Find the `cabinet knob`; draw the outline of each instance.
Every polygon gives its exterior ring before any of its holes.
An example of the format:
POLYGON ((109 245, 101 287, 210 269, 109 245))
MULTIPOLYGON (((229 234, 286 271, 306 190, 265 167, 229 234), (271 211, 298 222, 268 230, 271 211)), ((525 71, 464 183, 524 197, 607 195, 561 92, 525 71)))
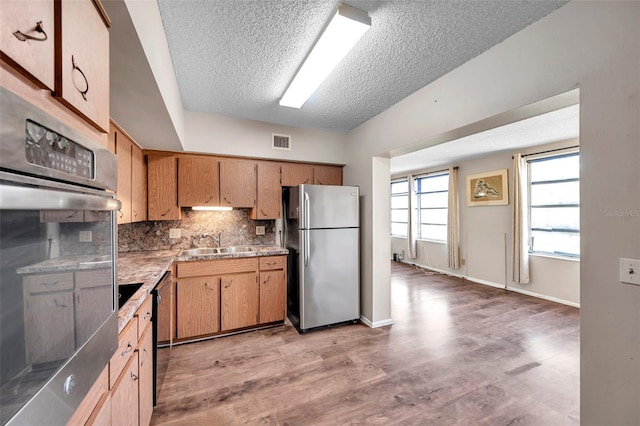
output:
POLYGON ((43 35, 43 37, 36 37, 25 34, 18 30, 13 33, 16 38, 21 41, 31 40, 38 41, 47 41, 48 37, 42 26, 42 20, 36 23, 35 31, 43 35))
POLYGON ((133 371, 129 374, 131 374, 131 377, 133 381, 139 380, 137 379, 139 378, 133 371))
POLYGON ((170 208, 168 209, 163 213, 160 215, 163 217, 167 215, 169 213, 170 209, 170 208))
POLYGON ((72 55, 72 80, 75 87, 80 93, 85 101, 87 101, 87 93, 89 90, 89 84, 85 74, 77 65, 75 61, 74 55, 72 55), (81 75, 84 82, 84 87, 79 87, 78 83, 74 77, 76 74, 76 72, 81 75))
POLYGON ((127 348, 123 351, 121 352, 121 356, 124 356, 132 351, 133 349, 132 345, 129 343, 128 342, 127 348))

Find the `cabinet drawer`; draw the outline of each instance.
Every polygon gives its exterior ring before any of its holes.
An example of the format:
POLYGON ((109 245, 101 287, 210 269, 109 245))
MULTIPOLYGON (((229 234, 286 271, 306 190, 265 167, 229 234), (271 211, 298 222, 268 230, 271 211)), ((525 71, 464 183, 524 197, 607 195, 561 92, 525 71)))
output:
POLYGON ((24 283, 26 284, 28 293, 32 294, 37 293, 67 290, 73 290, 74 285, 73 282, 73 273, 42 274, 25 276, 24 283))
POLYGON ((258 270, 258 259, 254 257, 250 258, 240 258, 224 259, 205 261, 186 262, 177 264, 177 278, 201 276, 206 276, 237 273, 246 272, 254 272, 258 270))
POLYGON ((259 261, 260 270, 268 270, 285 269, 286 259, 284 256, 274 256, 272 257, 261 257, 259 261))
POLYGON ((149 295, 143 304, 139 308, 133 316, 138 318, 138 331, 137 336, 138 340, 141 338, 150 323, 152 319, 152 305, 153 295, 149 295))
POLYGON ((118 347, 115 352, 110 361, 110 368, 109 377, 110 389, 113 387, 120 374, 133 354, 138 341, 138 336, 137 332, 138 328, 138 318, 134 316, 130 322, 120 334, 118 341, 119 342, 118 347))

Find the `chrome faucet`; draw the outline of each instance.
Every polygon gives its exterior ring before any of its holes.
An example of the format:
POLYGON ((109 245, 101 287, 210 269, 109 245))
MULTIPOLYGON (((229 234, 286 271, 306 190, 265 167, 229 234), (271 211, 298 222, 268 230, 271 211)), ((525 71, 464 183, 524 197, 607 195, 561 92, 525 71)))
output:
POLYGON ((222 232, 219 232, 217 236, 213 238, 215 242, 217 247, 221 247, 221 236, 222 232))

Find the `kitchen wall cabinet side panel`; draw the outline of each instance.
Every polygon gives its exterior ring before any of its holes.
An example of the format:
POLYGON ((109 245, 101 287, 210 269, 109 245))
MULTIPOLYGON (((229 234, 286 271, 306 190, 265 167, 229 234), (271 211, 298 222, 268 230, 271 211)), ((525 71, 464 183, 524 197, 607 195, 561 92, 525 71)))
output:
POLYGON ((83 117, 100 131, 107 133, 109 128, 109 31, 92 0, 55 0, 54 7, 55 21, 55 81, 54 95, 64 104, 83 117))
POLYGON ((225 160, 220 160, 220 205, 229 207, 248 208, 256 207, 256 163, 247 161, 225 160))
POLYGON ((260 323, 266 323, 278 321, 282 321, 285 319, 286 303, 286 283, 285 272, 282 270, 277 270, 273 271, 260 271, 260 323))
POLYGON ((281 186, 296 186, 302 184, 313 184, 313 165, 293 163, 282 163, 282 175, 281 186))
POLYGON ((127 223, 131 223, 132 214, 131 211, 132 205, 131 201, 132 197, 131 185, 132 175, 132 143, 126 135, 116 130, 115 140, 116 142, 116 153, 118 161, 118 169, 117 198, 121 201, 122 205, 117 214, 117 218, 118 224, 127 223))
POLYGON ((208 157, 194 157, 182 156, 178 158, 178 202, 181 207, 202 206, 219 206, 219 179, 218 162, 216 158, 208 157))
POLYGON ((257 168, 257 194, 256 207, 250 212, 250 218, 259 220, 268 219, 277 219, 281 218, 282 203, 281 174, 281 165, 277 163, 258 163, 257 168))
POLYGON ((342 180, 343 170, 342 166, 314 166, 314 184, 325 185, 342 185, 342 180))
POLYGON ((229 276, 222 277, 220 282, 221 288, 221 330, 226 331, 255 325, 259 323, 259 295, 260 291, 256 273, 252 272, 229 276))
POLYGON ((171 156, 149 155, 147 158, 148 212, 147 220, 181 220, 181 211, 177 201, 177 157, 171 156))
POLYGON ((133 142, 132 147, 132 167, 131 190, 131 221, 134 222, 147 221, 147 172, 145 159, 141 148, 133 142))
POLYGON ((176 324, 177 326, 177 338, 180 339, 210 334, 220 331, 220 277, 196 277, 198 278, 178 279, 177 284, 176 306, 177 312, 176 324))
POLYGON ((41 1, 22 2, 14 1, 3 1, 0 10, 0 26, 3 30, 3 35, 0 39, 0 49, 2 58, 24 76, 41 88, 52 90, 54 86, 54 5, 53 0, 41 1), (12 34, 18 31, 28 36, 34 37, 40 40, 22 40, 12 34), (40 27, 43 32, 36 31, 37 22, 41 22, 40 27))

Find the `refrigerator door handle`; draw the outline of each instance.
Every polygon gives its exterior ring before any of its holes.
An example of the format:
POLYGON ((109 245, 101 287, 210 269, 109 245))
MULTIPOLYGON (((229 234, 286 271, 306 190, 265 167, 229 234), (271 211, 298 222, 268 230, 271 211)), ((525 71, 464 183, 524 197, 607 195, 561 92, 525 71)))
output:
POLYGON ((309 256, 310 247, 309 240, 309 230, 307 229, 305 230, 304 231, 304 240, 305 238, 304 245, 304 249, 303 247, 304 253, 304 264, 306 268, 308 266, 309 256))
POLYGON ((305 212, 303 228, 308 229, 310 226, 310 202, 309 195, 306 191, 304 194, 304 212, 305 212))

